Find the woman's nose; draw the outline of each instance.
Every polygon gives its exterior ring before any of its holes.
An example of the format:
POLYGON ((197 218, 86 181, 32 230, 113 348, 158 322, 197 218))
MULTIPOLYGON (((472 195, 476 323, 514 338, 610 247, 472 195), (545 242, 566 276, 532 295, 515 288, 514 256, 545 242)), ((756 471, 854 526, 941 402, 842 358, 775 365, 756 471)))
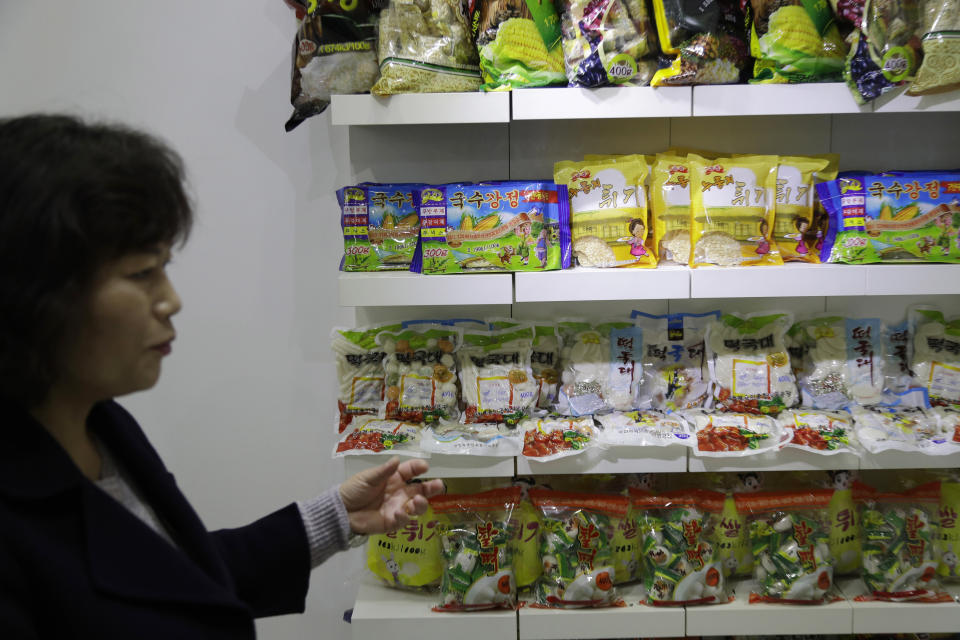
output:
POLYGON ((182 301, 169 278, 165 277, 163 286, 155 307, 157 312, 164 317, 171 317, 180 311, 182 307, 182 301))

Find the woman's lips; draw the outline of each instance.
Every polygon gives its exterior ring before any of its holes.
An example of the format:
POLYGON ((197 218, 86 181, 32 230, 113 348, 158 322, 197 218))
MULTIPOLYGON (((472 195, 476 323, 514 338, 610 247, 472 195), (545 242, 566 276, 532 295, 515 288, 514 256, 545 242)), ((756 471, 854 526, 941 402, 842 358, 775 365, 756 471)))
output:
POLYGON ((158 351, 163 355, 169 355, 172 350, 172 340, 164 343, 151 347, 151 349, 158 351))

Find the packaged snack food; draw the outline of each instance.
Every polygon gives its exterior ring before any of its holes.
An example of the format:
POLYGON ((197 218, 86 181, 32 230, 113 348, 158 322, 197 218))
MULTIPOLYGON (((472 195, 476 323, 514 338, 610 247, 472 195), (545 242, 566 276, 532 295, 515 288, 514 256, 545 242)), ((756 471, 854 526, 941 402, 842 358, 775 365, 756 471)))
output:
POLYGON ((825 82, 839 80, 847 51, 847 46, 840 33, 828 3, 807 3, 797 0, 785 3, 772 0, 750 0, 748 18, 751 24, 750 41, 751 55, 756 58, 753 77, 755 82, 770 83, 797 82, 825 82))
POLYGON ((563 367, 557 405, 559 413, 578 416, 613 410, 629 411, 636 407, 638 386, 642 375, 642 331, 630 321, 613 321, 595 324, 582 321, 566 320, 558 323, 562 338, 561 361, 563 367))
POLYGON ((471 495, 455 494, 440 495, 430 499, 430 504, 442 527, 440 536, 444 565, 440 588, 441 600, 433 611, 454 612, 501 608, 512 609, 516 606, 516 581, 512 564, 513 552, 511 518, 520 498, 519 486, 491 490, 471 495))
POLYGON ((514 485, 521 489, 520 499, 512 514, 511 528, 514 533, 513 544, 513 566, 518 589, 526 589, 534 585, 542 573, 542 564, 540 560, 540 538, 541 518, 539 512, 533 505, 529 498, 529 489, 536 485, 534 478, 519 478, 514 480, 514 485))
MULTIPOLYGON (((556 324, 538 321, 533 323, 534 338, 531 354, 531 366, 534 377, 538 385, 536 402, 534 406, 541 409, 549 409, 556 402, 558 386, 560 381, 560 339, 556 324)), ((516 326, 522 323, 512 319, 506 319, 494 318, 489 321, 490 327, 494 329, 501 329, 516 326)))
POLYGON ((643 1, 603 0, 597 3, 584 0, 565 0, 561 12, 564 54, 569 85, 576 87, 598 87, 612 85, 647 86, 656 70, 656 43, 653 26, 643 1))
POLYGON ((912 354, 912 340, 910 331, 909 320, 893 325, 885 325, 883 330, 885 391, 896 394, 906 391, 912 384, 913 374, 910 368, 910 361, 912 354))
POLYGON ((880 492, 859 483, 854 488, 854 498, 860 510, 860 520, 863 533, 862 544, 862 575, 868 594, 855 598, 859 600, 878 600, 940 602, 953 602, 952 597, 940 591, 937 576, 938 556, 936 540, 937 536, 937 511, 940 500, 940 482, 933 482, 902 492, 880 492))
POLYGON ((920 5, 920 28, 917 35, 921 38, 924 58, 914 80, 906 92, 911 95, 926 95, 950 91, 960 86, 960 66, 958 62, 960 55, 956 33, 960 28, 960 2, 956 0, 921 0, 920 5))
POLYGON ((639 561, 641 551, 642 537, 636 518, 627 498, 627 513, 622 516, 615 516, 610 520, 614 531, 612 542, 613 548, 614 584, 618 585, 637 581, 641 578, 641 571, 639 561))
POLYGON ((603 444, 609 446, 668 446, 674 444, 693 446, 695 442, 691 425, 674 414, 648 411, 615 412, 598 415, 596 419, 602 427, 598 434, 598 440, 603 444))
POLYGON ((773 417, 743 413, 710 413, 700 410, 690 410, 680 414, 692 424, 696 434, 695 454, 702 457, 737 457, 758 454, 778 450, 791 440, 792 434, 789 429, 784 429, 773 417))
POLYGON ((898 0, 893 2, 868 0, 863 8, 863 20, 855 24, 856 28, 852 34, 851 49, 846 61, 844 77, 858 103, 863 104, 894 88, 907 84, 914 78, 922 58, 920 35, 920 3, 916 0, 898 0))
POLYGON ((928 390, 930 403, 935 406, 949 406, 960 407, 960 316, 948 320, 941 311, 918 308, 911 311, 910 318, 913 335, 913 345, 912 368, 914 375, 914 384, 928 390))
POLYGON ((596 430, 592 418, 588 416, 574 418, 552 415, 541 417, 527 417, 519 424, 518 429, 523 435, 522 456, 543 462, 579 454, 597 446, 596 430))
POLYGON ((639 407, 674 411, 703 406, 709 397, 709 378, 706 365, 705 333, 707 325, 721 316, 719 311, 696 314, 679 313, 663 315, 653 315, 634 310, 630 316, 642 330, 643 344, 642 377, 639 387, 639 407))
POLYGON ((773 234, 778 157, 774 156, 743 156, 710 160, 693 156, 690 161, 691 233, 692 250, 690 266, 695 267, 707 265, 731 266, 783 265, 773 234))
POLYGON ((784 429, 792 430, 793 437, 786 446, 825 455, 841 453, 859 453, 854 445, 855 441, 852 416, 847 412, 809 409, 789 409, 778 415, 778 421, 784 429))
POLYGON ((292 49, 291 92, 292 115, 285 125, 286 131, 291 131, 307 118, 322 112, 329 106, 331 94, 352 94, 368 92, 377 79, 379 72, 374 44, 376 36, 376 17, 380 3, 368 0, 346 3, 325 2, 319 3, 302 0, 287 0, 288 4, 295 8, 298 26, 292 49))
POLYGON ((798 394, 785 342, 785 335, 792 322, 791 314, 783 313, 739 315, 728 313, 709 325, 706 338, 708 365, 714 388, 715 405, 718 410, 776 415, 784 409, 796 405, 798 394))
POLYGON ((927 412, 932 418, 936 425, 936 430, 939 436, 953 443, 960 445, 960 408, 949 406, 939 406, 931 409, 927 412))
POLYGON ((652 86, 682 86, 702 84, 730 84, 739 82, 749 59, 749 52, 743 28, 744 19, 738 0, 719 0, 707 3, 683 3, 672 0, 652 0, 661 48, 665 54, 675 55, 671 65, 656 72, 651 82, 652 86))
POLYGON ((604 161, 561 161, 554 165, 554 178, 557 184, 565 186, 569 199, 571 231, 574 252, 580 265, 594 267, 656 267, 657 257, 646 245, 648 221, 647 214, 647 202, 644 184, 648 167, 642 155, 637 155, 604 161))
POLYGON ((428 274, 455 273, 478 271, 531 271, 566 268, 570 265, 569 213, 567 197, 553 183, 499 182, 479 185, 456 184, 425 188, 420 191, 421 241, 421 256, 411 269, 428 274))
POLYGON ((469 0, 469 9, 476 47, 479 52, 483 81, 482 90, 489 91, 566 84, 563 53, 561 46, 561 26, 554 0, 539 2, 521 0, 511 3, 504 3, 493 0, 469 0))
POLYGON ((530 499, 542 517, 541 536, 541 555, 543 571, 536 585, 536 602, 530 606, 549 608, 568 608, 626 606, 618 596, 614 584, 616 579, 613 552, 613 541, 616 530, 616 522, 627 516, 629 500, 623 496, 554 491, 546 489, 530 489, 530 499))
MULTIPOLYGON (((718 557, 722 565, 724 578, 751 576, 753 568, 753 558, 746 515, 737 510, 734 496, 728 493, 724 498, 722 511, 711 542, 716 546, 718 557)), ((754 476, 758 474, 748 474, 754 476)))
POLYGON ((652 170, 653 174, 650 184, 650 201, 653 232, 653 247, 661 263, 667 262, 688 265, 690 258, 690 165, 686 156, 666 154, 657 154, 652 170))
POLYGON ((404 93, 427 93, 477 91, 481 84, 477 52, 471 37, 469 22, 464 5, 458 0, 430 0, 423 2, 408 0, 391 0, 381 12, 378 31, 378 57, 380 77, 371 89, 372 93, 382 96, 404 93))
POLYGON ((956 203, 960 187, 960 173, 945 171, 941 172, 891 172, 880 174, 848 174, 816 185, 819 197, 830 218, 830 228, 821 258, 825 262, 868 263, 881 262, 960 262, 960 207, 956 203))
POLYGON ((852 27, 857 27, 861 24, 864 5, 864 0, 830 0, 830 4, 839 23, 845 31, 852 27))
POLYGON ((923 425, 931 423, 931 419, 922 408, 903 406, 876 405, 869 407, 853 406, 852 411, 857 438, 864 448, 872 454, 892 449, 906 451, 917 450, 919 441, 917 431, 924 429, 923 425))
POLYGON ((383 331, 396 331, 402 327, 398 324, 364 327, 354 329, 334 328, 331 333, 331 349, 334 353, 338 382, 338 432, 342 433, 351 422, 355 415, 375 415, 379 413, 385 397, 385 388, 383 362, 386 354, 376 341, 376 336, 383 331))
POLYGON ((773 235, 784 262, 794 261, 818 263, 825 232, 815 215, 814 209, 815 181, 836 178, 836 156, 812 157, 780 156, 778 165, 775 196, 776 206, 773 235))
POLYGON ((488 331, 470 330, 463 334, 463 346, 457 354, 460 371, 464 410, 464 422, 469 423, 484 422, 505 423, 511 426, 516 424, 535 403, 538 385, 533 376, 530 362, 534 331, 530 325, 499 330, 488 331))
POLYGON ((729 601, 723 569, 718 552, 713 542, 724 500, 722 493, 698 489, 688 489, 652 495, 631 491, 631 504, 636 513, 643 538, 641 552, 648 604, 667 606, 724 603, 729 601))
POLYGON ((960 530, 957 526, 957 519, 960 512, 960 482, 944 479, 941 484, 941 488, 938 519, 939 528, 938 547, 940 558, 937 572, 943 582, 955 582, 960 581, 960 540, 960 530))
POLYGON ((428 454, 420 450, 420 426, 395 420, 382 420, 372 416, 360 416, 352 421, 347 432, 341 436, 334 450, 334 457, 354 455, 389 454, 401 453, 406 456, 415 457, 427 457, 428 454))
POLYGON ((419 218, 414 200, 419 184, 366 184, 355 186, 343 187, 336 192, 341 211, 341 225, 344 237, 344 250, 343 271, 408 270, 413 260, 419 235, 419 218))
POLYGON ((407 524, 397 531, 387 534, 371 535, 367 543, 366 560, 369 571, 387 586, 403 589, 421 590, 435 588, 439 585, 443 569, 443 560, 441 551, 439 522, 429 507, 423 515, 411 517, 407 524))
POLYGON ((855 471, 847 470, 828 471, 829 485, 833 490, 828 509, 828 516, 830 524, 829 547, 835 562, 834 569, 835 575, 853 574, 859 571, 861 567, 861 529, 853 496, 852 489, 857 475, 855 471))
POLYGON ((829 547, 830 525, 827 508, 834 491, 827 489, 805 489, 805 490, 743 494, 736 495, 737 508, 749 514, 750 535, 754 558, 754 575, 758 584, 757 590, 750 594, 750 602, 771 602, 811 604, 829 602, 840 598, 834 584, 834 560, 829 547))
POLYGON ((450 326, 426 324, 398 330, 380 332, 376 338, 384 353, 383 368, 385 379, 385 402, 383 414, 387 419, 400 420, 422 423, 434 423, 440 420, 455 420, 459 417, 458 404, 456 352, 460 345, 461 330, 450 326))
POLYGON ((466 424, 442 421, 425 430, 422 436, 420 446, 423 451, 433 454, 486 456, 487 457, 514 457, 520 455, 522 443, 520 434, 516 430, 503 424, 487 423, 476 423, 466 424))

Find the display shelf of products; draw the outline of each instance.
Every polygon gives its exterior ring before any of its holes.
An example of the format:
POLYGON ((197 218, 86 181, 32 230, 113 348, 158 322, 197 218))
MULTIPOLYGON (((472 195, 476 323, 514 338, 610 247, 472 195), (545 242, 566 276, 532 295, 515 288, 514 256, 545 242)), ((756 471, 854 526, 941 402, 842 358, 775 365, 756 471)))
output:
MULTIPOLYGON (((960 294, 960 271, 955 264, 875 264, 857 267, 865 273, 866 280, 865 287, 865 295, 927 295, 960 294)), ((835 265, 839 266, 854 266, 852 265, 835 265)))
POLYGON ((923 96, 910 96, 906 94, 906 89, 900 89, 884 95, 873 101, 873 110, 877 113, 914 112, 960 111, 960 95, 957 91, 923 96))
POLYGON ((561 271, 531 272, 519 272, 515 274, 515 302, 526 302, 596 300, 669 299, 687 298, 690 294, 690 274, 688 268, 681 266, 664 266, 654 269, 609 269, 577 267, 561 271))
POLYGON ((851 578, 838 582, 841 590, 847 598, 852 610, 852 630, 853 634, 926 633, 952 633, 960 629, 960 605, 956 601, 943 603, 892 602, 873 601, 859 602, 853 598, 866 592, 861 578, 851 578))
POLYGON ((608 87, 592 89, 553 87, 549 88, 521 89, 512 91, 512 120, 540 120, 675 117, 687 117, 691 116, 692 87, 608 87))
POLYGON ((467 93, 404 94, 385 97, 379 97, 367 94, 357 95, 333 95, 331 102, 331 123, 335 125, 394 125, 417 124, 502 123, 510 122, 510 97, 508 93, 498 92, 488 93, 473 92, 467 93))
POLYGON ((638 604, 645 596, 641 584, 617 586, 619 594, 629 606, 623 607, 561 610, 523 607, 518 610, 519 640, 542 640, 577 638, 674 637, 683 636, 685 632, 685 615, 682 607, 654 607, 638 604))
POLYGON ((859 265, 790 263, 780 266, 727 268, 719 267, 702 267, 690 270, 690 298, 725 298, 783 296, 830 296, 863 295, 866 288, 866 267, 859 265))
POLYGON ((861 461, 857 455, 849 453, 838 453, 831 455, 824 455, 794 448, 786 448, 780 451, 750 456, 734 457, 700 457, 690 453, 687 471, 695 472, 795 471, 836 470, 853 470, 861 468, 861 461))
POLYGON ((814 635, 833 634, 850 634, 853 627, 853 612, 850 602, 842 600, 826 604, 801 606, 770 603, 749 603, 749 594, 755 584, 750 578, 734 582, 735 601, 713 606, 686 607, 686 636, 725 636, 782 635, 792 633, 801 633, 814 635))
POLYGON ((597 449, 587 451, 582 454, 544 462, 540 462, 524 457, 517 458, 517 475, 626 473, 647 472, 668 473, 685 472, 687 468, 687 449, 676 445, 668 447, 612 447, 603 450, 597 449))
POLYGON ((960 468, 960 453, 945 455, 928 455, 915 451, 904 451, 891 450, 873 454, 865 453, 860 459, 860 469, 910 469, 933 468, 943 469, 948 468, 960 468))
POLYGON ((854 99, 849 88, 843 83, 811 83, 803 84, 721 85, 696 86, 693 91, 692 116, 748 116, 859 113, 869 113, 873 108, 869 105, 859 106, 854 99))
POLYGON ((511 304, 513 300, 513 277, 507 273, 466 274, 458 276, 431 276, 403 271, 391 272, 360 272, 340 273, 338 280, 340 306, 389 306, 511 304))
MULTIPOLYGON (((503 458, 465 455, 461 456, 434 454, 425 460, 429 461, 430 469, 424 477, 449 478, 494 477, 507 478, 514 476, 516 472, 515 458, 509 457, 503 458)), ((346 477, 369 468, 377 466, 388 460, 390 456, 382 455, 353 455, 344 457, 346 477)), ((402 460, 411 459, 411 456, 398 455, 402 460)))

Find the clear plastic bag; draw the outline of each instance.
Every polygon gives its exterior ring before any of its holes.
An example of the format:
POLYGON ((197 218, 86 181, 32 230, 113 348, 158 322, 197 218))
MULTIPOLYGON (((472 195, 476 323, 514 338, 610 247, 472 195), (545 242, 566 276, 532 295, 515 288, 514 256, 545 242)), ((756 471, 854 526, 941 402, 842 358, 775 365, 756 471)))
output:
POLYGON ((676 444, 690 447, 694 446, 696 441, 690 424, 675 414, 667 414, 655 411, 635 411, 631 412, 616 412, 595 416, 602 427, 597 438, 604 446, 667 446, 676 444))
POLYGON ((522 455, 527 458, 543 462, 581 454, 598 446, 596 431, 592 417, 588 416, 574 418, 552 415, 541 417, 527 417, 519 424, 518 429, 523 435, 523 444, 522 455))
POLYGON ((564 320, 559 323, 563 344, 561 352, 562 373, 557 405, 558 412, 568 415, 588 415, 613 410, 629 411, 636 408, 638 387, 642 374, 642 331, 630 321, 613 321, 594 324, 586 321, 564 320))
POLYGON ((538 388, 530 363, 534 334, 533 326, 526 325, 501 330, 485 331, 469 330, 463 334, 463 346, 458 353, 464 408, 464 419, 466 423, 484 422, 505 423, 511 426, 519 422, 534 405, 538 388))
POLYGON ((703 457, 739 457, 759 454, 780 449, 792 439, 792 431, 785 429, 772 417, 741 413, 710 413, 698 410, 690 410, 680 414, 692 424, 696 434, 695 455, 703 457))
POLYGON ((356 415, 379 415, 385 396, 385 378, 383 363, 386 353, 377 343, 376 338, 379 333, 385 331, 397 331, 401 329, 401 324, 392 324, 351 329, 345 328, 334 328, 331 333, 331 348, 333 352, 338 382, 337 400, 338 404, 338 432, 343 433, 356 415))
POLYGON ((831 455, 841 453, 851 453, 859 456, 853 425, 853 420, 849 413, 838 411, 829 411, 806 409, 790 409, 781 413, 777 419, 784 429, 791 429, 793 436, 786 446, 824 455, 831 455))
MULTIPOLYGON (((531 352, 531 368, 538 385, 536 402, 534 406, 539 409, 549 409, 556 403, 558 386, 560 381, 560 336, 555 323, 537 321, 532 323, 535 335, 531 352)), ((489 320, 490 328, 499 329, 517 326, 522 323, 511 319, 494 318, 489 320)))
POLYGON ((360 416, 352 421, 346 433, 342 435, 334 449, 334 458, 355 455, 392 455, 398 453, 412 457, 428 457, 428 454, 420 449, 421 430, 419 425, 389 420, 382 420, 372 416, 360 416))
POLYGON ((960 407, 960 317, 947 319, 942 312, 932 309, 918 308, 911 311, 910 318, 913 337, 912 364, 915 385, 927 389, 930 403, 935 406, 951 406, 960 407))

